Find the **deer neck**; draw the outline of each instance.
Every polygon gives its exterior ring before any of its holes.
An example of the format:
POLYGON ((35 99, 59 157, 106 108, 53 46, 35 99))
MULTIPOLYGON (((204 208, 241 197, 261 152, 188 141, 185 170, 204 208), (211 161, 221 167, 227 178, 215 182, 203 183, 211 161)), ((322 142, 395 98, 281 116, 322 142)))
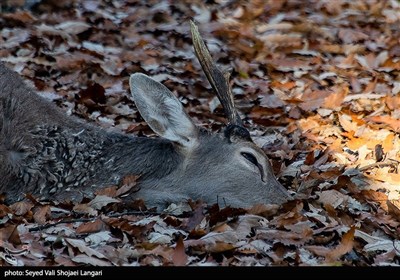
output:
POLYGON ((108 159, 108 163, 106 164, 117 177, 121 177, 128 175, 140 175, 143 180, 149 177, 156 178, 154 179, 165 177, 177 167, 181 159, 181 155, 176 150, 172 142, 164 139, 156 138, 134 137, 123 135, 113 135, 106 151, 104 157, 108 159))

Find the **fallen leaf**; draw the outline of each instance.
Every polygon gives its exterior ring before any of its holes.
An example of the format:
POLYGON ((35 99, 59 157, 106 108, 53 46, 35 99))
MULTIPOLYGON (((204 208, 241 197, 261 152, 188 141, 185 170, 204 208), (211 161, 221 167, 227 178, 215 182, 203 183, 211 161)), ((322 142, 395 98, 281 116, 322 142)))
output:
POLYGON ((348 87, 341 87, 343 88, 339 88, 338 91, 331 94, 327 97, 326 97, 322 106, 323 108, 335 110, 339 111, 346 95, 347 95, 349 91, 348 87))
POLYGON ((366 118, 367 121, 369 121, 377 123, 382 123, 387 125, 392 128, 395 132, 398 132, 400 129, 400 120, 394 118, 388 115, 383 115, 385 116, 371 116, 366 118))
POLYGON ((81 264, 87 264, 93 266, 111 266, 111 263, 107 261, 101 260, 97 258, 88 256, 83 254, 81 254, 71 258, 72 261, 81 264))
POLYGON ((400 221, 400 200, 388 200, 386 201, 387 205, 387 209, 390 214, 399 221, 400 221))
POLYGON ((90 25, 84 22, 76 21, 65 21, 55 26, 55 28, 62 30, 69 34, 78 34, 83 32, 90 28, 90 25))
POLYGON ((14 245, 20 245, 21 243, 21 241, 18 230, 18 226, 16 225, 9 224, 4 227, 0 228, 0 240, 4 242, 8 242, 14 245))
POLYGON ((2 218, 8 214, 12 213, 12 209, 3 204, 0 204, 0 218, 2 218))
POLYGON ((343 28, 339 30, 338 35, 341 40, 345 43, 347 44, 351 44, 356 42, 363 41, 369 38, 369 36, 362 32, 355 30, 347 28, 343 28))
POLYGON ((87 204, 77 204, 73 207, 73 211, 77 213, 83 214, 87 214, 91 216, 97 216, 98 214, 98 212, 87 204))
POLYGON ((14 211, 15 215, 23 216, 29 212, 33 207, 34 206, 31 202, 27 201, 20 201, 15 203, 10 206, 10 209, 14 211))
POLYGON ((176 266, 184 266, 187 264, 188 260, 188 256, 186 255, 185 248, 182 237, 179 237, 176 243, 176 246, 172 254, 172 261, 175 267, 176 266))
POLYGON ((99 219, 94 220, 96 221, 87 222, 82 224, 76 229, 76 233, 80 234, 89 233, 94 233, 108 229, 108 227, 104 222, 99 219))
POLYGON ((129 176, 125 176, 122 180, 121 186, 117 189, 115 197, 120 197, 125 195, 139 191, 140 189, 141 188, 137 187, 137 180, 141 177, 137 175, 127 175, 129 176))
POLYGON ((353 225, 350 230, 344 234, 343 235, 339 245, 337 246, 326 254, 326 260, 328 263, 336 261, 336 260, 352 250, 354 245, 354 238, 355 228, 353 225))
POLYGON ((349 115, 341 114, 338 116, 340 124, 343 129, 348 132, 353 132, 357 131, 358 126, 357 123, 353 122, 351 117, 349 115))
POLYGON ((102 188, 95 191, 95 195, 101 195, 111 197, 115 197, 117 192, 117 186, 107 186, 109 187, 102 188))
POLYGON ((323 204, 328 204, 332 206, 335 210, 339 205, 346 205, 347 202, 349 198, 350 197, 344 194, 343 194, 338 191, 334 190, 329 190, 321 192, 317 192, 315 193, 319 196, 318 201, 323 204))
POLYGON ((96 246, 96 247, 106 243, 107 242, 118 241, 120 240, 112 237, 110 232, 106 231, 102 231, 100 232, 94 233, 87 236, 84 240, 91 246, 96 246))
POLYGON ((88 206, 93 208, 94 209, 99 210, 103 207, 111 203, 119 203, 120 201, 120 200, 106 196, 102 195, 97 195, 95 198, 88 203, 88 206))
POLYGON ((400 241, 396 240, 395 241, 391 240, 382 240, 372 243, 370 243, 364 246, 363 250, 367 252, 382 251, 388 252, 392 250, 394 250, 398 252, 397 255, 400 255, 400 249, 399 251, 400 245, 400 241))
POLYGON ((51 213, 50 206, 48 205, 43 205, 45 206, 40 206, 36 211, 35 209, 33 217, 35 221, 35 222, 41 225, 45 224, 46 222, 49 218, 51 213))
POLYGON ((70 245, 75 248, 76 248, 82 253, 86 254, 88 257, 95 256, 98 258, 104 258, 106 257, 102 254, 91 248, 87 246, 85 242, 81 240, 68 238, 63 239, 70 245))
POLYGON ((267 218, 276 214, 279 208, 279 205, 273 204, 257 204, 247 210, 248 214, 257 215, 264 217, 268 217, 267 218))
POLYGON ((297 232, 277 230, 273 229, 263 229, 257 230, 257 239, 261 239, 268 240, 275 243, 279 242, 283 244, 288 246, 293 245, 299 246, 304 245, 310 241, 313 237, 313 232, 310 228, 306 228, 302 230, 301 229, 301 233, 297 232))

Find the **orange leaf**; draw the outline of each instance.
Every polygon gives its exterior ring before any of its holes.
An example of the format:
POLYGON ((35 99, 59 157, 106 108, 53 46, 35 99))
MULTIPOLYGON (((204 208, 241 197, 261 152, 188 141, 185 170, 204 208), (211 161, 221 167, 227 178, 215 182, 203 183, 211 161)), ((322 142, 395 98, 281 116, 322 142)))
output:
POLYGON ((324 103, 322 106, 323 108, 335 110, 336 109, 340 109, 343 101, 349 90, 347 86, 343 88, 342 88, 338 91, 329 95, 329 96, 325 98, 324 103))
POLYGON ((99 219, 96 220, 92 222, 89 222, 81 224, 76 230, 76 233, 80 234, 87 233, 94 233, 99 232, 103 230, 107 229, 107 225, 102 221, 99 219))
POLYGON ((187 261, 188 261, 188 257, 185 252, 185 249, 182 237, 179 237, 178 241, 177 241, 175 249, 172 254, 172 261, 175 266, 182 266, 186 265, 187 261))
POLYGON ((340 124, 343 129, 348 132, 355 132, 357 129, 358 128, 357 123, 353 122, 350 116, 345 114, 341 114, 338 116, 339 122, 340 124))
POLYGON ((382 209, 386 211, 388 211, 387 200, 388 202, 388 196, 384 193, 372 190, 363 190, 360 192, 365 198, 365 199, 379 203, 382 209))
POLYGON ((276 88, 284 90, 289 90, 296 86, 296 83, 294 81, 290 81, 282 83, 278 81, 272 81, 270 85, 271 88, 276 88))
POLYGON ((333 262, 335 261, 342 256, 349 252, 353 249, 355 228, 356 227, 352 226, 351 229, 342 236, 341 243, 334 249, 328 253, 327 252, 326 258, 327 262, 333 262))
POLYGON ((386 151, 391 151, 393 148, 394 139, 395 137, 393 133, 389 133, 391 134, 388 134, 384 141, 383 140, 382 146, 385 152, 386 151))
POLYGON ((359 149, 360 147, 364 145, 368 142, 367 139, 361 138, 353 138, 346 142, 346 146, 350 149, 354 151, 355 150, 359 149))
POLYGON ((400 130, 400 120, 394 118, 388 115, 384 115, 386 116, 372 116, 367 118, 367 121, 371 121, 373 122, 386 124, 390 126, 396 132, 400 130))
POLYGON ((386 107, 387 105, 390 110, 396 110, 394 109, 400 108, 400 96, 396 95, 397 96, 390 96, 390 95, 385 97, 386 107))

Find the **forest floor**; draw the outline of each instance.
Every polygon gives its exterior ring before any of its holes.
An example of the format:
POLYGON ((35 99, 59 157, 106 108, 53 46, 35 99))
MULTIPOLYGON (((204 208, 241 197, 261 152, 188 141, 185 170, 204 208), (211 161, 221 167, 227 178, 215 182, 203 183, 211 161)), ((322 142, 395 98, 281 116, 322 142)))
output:
POLYGON ((162 213, 146 210, 140 201, 134 205, 124 205, 116 196, 118 186, 110 186, 98 192, 96 198, 75 202, 40 202, 28 194, 26 200, 10 205, 0 204, 0 266, 144 266, 321 266, 377 266, 400 265, 400 170, 400 2, 395 0, 291 1, 280 0, 258 1, 151 1, 137 0, 115 1, 81 1, 47 0, 26 9, 17 8, 17 4, 3 4, 0 16, 0 59, 20 74, 43 96, 59 105, 64 111, 106 128, 112 128, 135 135, 154 137, 153 133, 139 115, 129 94, 128 75, 137 72, 146 73, 176 93, 197 125, 219 132, 225 122, 222 111, 195 57, 191 40, 189 19, 194 19, 214 58, 221 67, 232 69, 231 82, 236 104, 253 139, 268 155, 279 180, 297 199, 282 205, 256 205, 250 209, 237 209, 195 202, 172 205, 162 213))

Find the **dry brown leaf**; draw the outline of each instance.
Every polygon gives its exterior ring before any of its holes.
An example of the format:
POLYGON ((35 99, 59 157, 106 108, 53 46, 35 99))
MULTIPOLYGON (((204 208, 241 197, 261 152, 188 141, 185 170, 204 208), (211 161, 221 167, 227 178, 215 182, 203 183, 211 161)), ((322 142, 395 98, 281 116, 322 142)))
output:
POLYGON ((87 222, 82 224, 76 229, 76 233, 79 234, 89 233, 93 233, 108 229, 108 227, 104 222, 99 219, 94 220, 96 221, 87 222))
POLYGON ((274 59, 270 61, 270 64, 278 70, 283 72, 287 72, 299 70, 312 70, 312 65, 311 67, 310 62, 311 61, 288 58, 282 58, 278 59, 274 59))
MULTIPOLYGON (((267 95, 263 95, 260 100, 260 106, 262 107, 274 109, 272 108, 279 108, 284 106, 285 105, 284 102, 275 95, 269 95, 265 94, 267 95)), ((257 110, 256 112, 252 112, 252 115, 256 115, 257 110)), ((258 112, 260 111, 259 109, 258 112)))
POLYGON ((364 197, 364 199, 371 201, 378 202, 381 207, 386 211, 388 211, 388 204, 387 206, 388 197, 385 193, 372 190, 363 190, 359 193, 364 197))
POLYGON ((120 196, 139 191, 140 189, 141 188, 137 187, 137 181, 140 176, 136 175, 127 175, 129 176, 125 176, 122 180, 121 186, 117 189, 116 193, 116 197, 120 197, 120 196))
POLYGON ((264 217, 269 217, 276 214, 279 208, 279 205, 273 204, 257 204, 247 210, 248 214, 257 215, 264 217))
POLYGON ((98 195, 86 205, 93 208, 94 209, 100 210, 103 207, 111 203, 119 203, 120 201, 120 200, 106 196, 102 195, 98 195))
POLYGON ((345 97, 348 93, 349 91, 348 87, 343 87, 338 89, 338 91, 331 94, 327 97, 326 97, 322 106, 321 107, 323 108, 335 110, 340 110, 345 97))
POLYGON ((86 204, 77 204, 73 207, 73 211, 77 213, 83 214, 87 214, 91 216, 97 216, 98 212, 94 209, 86 204))
POLYGON ((217 241, 214 243, 208 244, 207 248, 207 252, 214 253, 220 253, 230 251, 238 247, 233 244, 222 241, 217 241))
POLYGON ((394 110, 400 108, 400 95, 391 96, 393 95, 389 95, 385 97, 385 101, 387 106, 390 110, 394 110))
POLYGON ((285 245, 297 245, 295 246, 303 245, 309 242, 313 237, 313 233, 312 229, 306 226, 305 228, 299 228, 299 232, 285 231, 278 230, 272 229, 262 229, 257 231, 257 239, 263 239, 268 240, 275 243, 279 242, 285 245))
POLYGON ((398 173, 393 173, 389 172, 389 167, 384 167, 376 170, 375 174, 373 174, 372 178, 375 180, 379 180, 383 182, 391 184, 397 187, 400 181, 400 174, 398 173))
MULTIPOLYGON (((93 266, 111 266, 111 263, 107 261, 102 260, 97 258, 88 256, 84 254, 80 254, 71 258, 72 261, 81 264, 87 264, 93 266)), ((90 276, 89 273, 88 276, 90 276)))
POLYGON ((400 129, 400 120, 394 118, 388 115, 383 115, 385 116, 371 116, 366 118, 367 121, 375 122, 377 123, 381 123, 385 124, 389 126, 396 132, 398 132, 400 129))
POLYGON ((21 243, 21 241, 17 225, 7 224, 5 227, 1 228, 0 229, 0 241, 7 242, 8 242, 14 245, 20 245, 21 243))
POLYGON ((399 221, 400 221, 400 200, 387 200, 387 209, 390 214, 399 221))
POLYGON ((35 222, 42 225, 46 223, 51 214, 50 206, 48 205, 44 205, 46 206, 39 206, 39 207, 36 211, 35 209, 33 217, 35 221, 35 222))
POLYGON ((30 202, 28 201, 20 201, 15 203, 10 206, 11 210, 13 210, 16 215, 22 216, 26 214, 32 209, 34 205, 30 202))
POLYGON ((325 190, 327 191, 317 192, 315 193, 319 196, 318 201, 324 205, 330 205, 335 209, 340 205, 345 205, 349 198, 349 196, 341 193, 339 191, 335 190, 325 190))
POLYGON ((353 132, 357 131, 358 126, 357 123, 353 122, 351 116, 344 114, 339 114, 338 118, 341 126, 345 131, 349 132, 353 132))
POLYGON ((63 239, 70 245, 75 248, 77 248, 80 252, 85 254, 90 257, 92 256, 96 256, 97 258, 101 258, 106 259, 106 257, 104 255, 97 251, 87 246, 85 242, 81 240, 68 238, 63 239))
POLYGON ((57 255, 59 256, 55 256, 54 259, 55 263, 60 265, 63 266, 70 267, 76 264, 70 259, 72 258, 62 255, 57 255))
POLYGON ((95 191, 96 196, 97 195, 101 195, 111 197, 115 197, 117 192, 117 186, 111 186, 103 188, 102 188, 95 191))
POLYGON ((12 209, 3 204, 0 204, 0 218, 2 218, 7 215, 7 214, 12 213, 12 209))
POLYGON ((400 241, 396 240, 395 241, 386 239, 388 240, 382 240, 372 243, 370 243, 364 246, 363 250, 369 252, 378 251, 382 251, 389 252, 393 250, 397 250, 397 254, 399 254, 398 248, 400 248, 400 241))
POLYGON ((175 266, 183 266, 187 264, 188 260, 188 256, 186 255, 185 248, 182 237, 179 237, 176 243, 176 246, 172 254, 172 261, 175 266))
POLYGON ((277 81, 273 81, 270 83, 270 87, 272 88, 276 88, 282 90, 290 90, 296 86, 296 83, 293 81, 281 82, 277 81))
POLYGON ((352 250, 354 245, 354 238, 355 228, 353 225, 350 230, 344 234, 343 235, 340 244, 326 254, 326 261, 329 263, 333 262, 352 250))
POLYGON ((11 13, 3 14, 3 17, 8 20, 11 20, 19 22, 25 24, 31 24, 38 19, 32 15, 31 12, 27 11, 18 11, 14 13, 11 13))
POLYGON ((331 250, 331 248, 323 246, 312 245, 308 245, 303 247, 307 250, 308 250, 313 253, 319 256, 326 256, 331 250))
POLYGON ((369 36, 362 32, 348 28, 344 29, 343 28, 339 30, 338 35, 339 37, 344 43, 349 44, 350 44, 368 39, 369 37, 369 36))
POLYGON ((294 224, 302 221, 306 218, 300 213, 302 211, 304 204, 301 202, 296 202, 296 203, 293 208, 292 208, 287 212, 278 216, 274 217, 274 219, 269 222, 273 225, 277 225, 279 227, 283 227, 286 225, 294 224))

